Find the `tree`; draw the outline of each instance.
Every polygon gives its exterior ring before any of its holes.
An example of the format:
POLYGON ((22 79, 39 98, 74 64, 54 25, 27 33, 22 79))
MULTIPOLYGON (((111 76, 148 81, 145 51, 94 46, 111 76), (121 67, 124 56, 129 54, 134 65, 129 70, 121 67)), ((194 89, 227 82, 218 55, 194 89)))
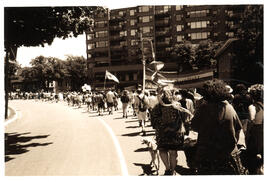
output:
POLYGON ((222 45, 221 42, 213 42, 210 40, 206 40, 208 41, 201 41, 197 47, 196 46, 195 53, 195 60, 194 62, 196 66, 200 69, 205 68, 210 68, 214 66, 215 66, 216 62, 214 59, 214 56, 216 52, 221 46, 222 45))
POLYGON ((71 81, 72 87, 72 88, 76 90, 80 90, 81 86, 87 82, 87 61, 84 57, 72 56, 68 56, 66 61, 64 63, 66 64, 67 72, 67 78, 71 81))
POLYGON ((178 68, 179 72, 188 71, 192 70, 192 63, 194 59, 194 53, 193 48, 190 42, 184 42, 182 43, 176 44, 173 49, 172 49, 170 53, 171 57, 172 60, 178 63, 178 68))
POLYGON ((237 66, 235 69, 236 77, 239 79, 247 80, 252 83, 263 83, 263 5, 247 5, 241 19, 241 23, 237 33, 239 40, 237 43, 237 49, 235 49, 235 60, 237 60, 237 66))
POLYGON ((7 72, 9 66, 8 61, 11 54, 16 60, 16 55, 17 49, 21 46, 44 46, 44 44, 51 44, 56 36, 64 39, 73 36, 77 36, 85 31, 90 29, 93 24, 93 19, 92 19, 94 12, 105 11, 100 7, 95 6, 91 7, 4 7, 4 44, 6 53, 5 60, 5 99, 6 103, 5 108, 5 118, 7 118, 8 99, 9 85, 8 70, 7 72))

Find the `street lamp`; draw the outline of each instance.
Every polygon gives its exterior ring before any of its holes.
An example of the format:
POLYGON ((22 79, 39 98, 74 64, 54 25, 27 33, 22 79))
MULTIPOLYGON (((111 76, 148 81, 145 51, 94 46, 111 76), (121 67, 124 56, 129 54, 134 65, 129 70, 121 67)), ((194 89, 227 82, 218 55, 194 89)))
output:
POLYGON ((156 61, 156 58, 153 45, 152 40, 151 38, 142 38, 142 33, 140 33, 140 37, 142 52, 142 56, 143 72, 143 94, 145 90, 145 66, 146 62, 143 50, 144 50, 143 45, 143 41, 148 41, 150 42, 152 54, 153 60, 150 64, 153 65, 154 69, 155 69, 155 73, 153 74, 157 74, 157 70, 158 71, 164 67, 164 63, 160 61, 156 61))

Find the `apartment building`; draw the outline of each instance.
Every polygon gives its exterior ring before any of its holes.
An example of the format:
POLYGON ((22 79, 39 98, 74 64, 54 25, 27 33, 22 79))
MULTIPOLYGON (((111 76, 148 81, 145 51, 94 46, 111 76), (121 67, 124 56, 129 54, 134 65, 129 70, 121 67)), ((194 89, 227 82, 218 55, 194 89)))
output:
MULTIPOLYGON (((120 80, 120 84, 117 84, 117 88, 122 88, 142 83, 142 51, 147 62, 151 62, 152 54, 150 39, 152 41, 153 49, 156 54, 156 60, 166 62, 165 66, 163 70, 168 71, 177 71, 180 60, 173 62, 170 58, 170 51, 175 45, 184 41, 189 41, 194 44, 198 44, 201 40, 224 41, 235 36, 239 23, 239 17, 241 17, 245 7, 244 5, 196 5, 198 6, 184 5, 163 6, 141 6, 118 9, 111 10, 107 9, 103 12, 96 13, 94 20, 94 29, 86 32, 87 40, 87 54, 89 77, 91 84, 93 88, 104 87, 104 81, 105 69, 114 74, 120 80)), ((107 81, 105 86, 110 87, 115 86, 115 82, 107 81)), ((180 76, 176 74, 174 77, 180 76)))

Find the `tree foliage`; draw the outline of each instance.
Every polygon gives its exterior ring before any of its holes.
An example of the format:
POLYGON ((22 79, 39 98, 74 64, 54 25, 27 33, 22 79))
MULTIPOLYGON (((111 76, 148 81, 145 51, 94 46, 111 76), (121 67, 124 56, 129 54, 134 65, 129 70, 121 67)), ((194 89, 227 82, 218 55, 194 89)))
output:
POLYGON ((237 62, 237 66, 234 71, 235 71, 236 75, 239 79, 247 80, 252 83, 263 83, 263 5, 250 5, 246 7, 244 13, 241 19, 241 23, 237 33, 237 36, 239 39, 237 47, 234 51, 235 56, 234 57, 235 62, 237 62))
POLYGON ((189 42, 184 42, 182 43, 176 44, 173 49, 172 49, 170 53, 171 55, 171 59, 176 62, 178 63, 178 71, 180 72, 184 71, 188 71, 192 70, 192 64, 194 60, 194 50, 191 43, 189 42))
POLYGON ((210 40, 206 40, 208 41, 201 41, 197 47, 196 46, 195 53, 195 59, 194 63, 199 69, 206 68, 210 68, 215 66, 216 64, 216 60, 215 62, 214 56, 217 50, 221 47, 222 43, 220 42, 214 42, 210 40))
POLYGON ((85 31, 91 28, 93 21, 92 17, 95 10, 102 11, 102 7, 91 6, 93 7, 8 7, 4 8, 4 35, 5 47, 13 46, 17 47, 24 46, 43 46, 47 43, 50 45, 53 41, 55 37, 62 38, 64 39, 72 36, 76 37, 81 34, 85 31))
POLYGON ((83 84, 87 83, 87 61, 84 57, 70 56, 65 60, 57 59, 59 58, 49 57, 39 56, 35 58, 30 62, 31 66, 32 67, 26 67, 22 68, 21 76, 23 77, 26 82, 31 81, 38 81, 40 84, 40 88, 47 90, 49 82, 53 81, 70 80, 71 84, 71 88, 75 90, 79 90, 83 84))

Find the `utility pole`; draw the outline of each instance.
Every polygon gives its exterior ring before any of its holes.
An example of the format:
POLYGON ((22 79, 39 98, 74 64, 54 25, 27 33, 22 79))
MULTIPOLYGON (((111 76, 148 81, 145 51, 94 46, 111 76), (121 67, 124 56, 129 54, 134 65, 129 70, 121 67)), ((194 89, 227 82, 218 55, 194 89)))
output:
POLYGON ((145 91, 145 61, 146 63, 145 59, 144 52, 143 42, 142 33, 140 33, 141 48, 142 50, 142 58, 143 72, 143 89, 142 90, 144 94, 145 91))

